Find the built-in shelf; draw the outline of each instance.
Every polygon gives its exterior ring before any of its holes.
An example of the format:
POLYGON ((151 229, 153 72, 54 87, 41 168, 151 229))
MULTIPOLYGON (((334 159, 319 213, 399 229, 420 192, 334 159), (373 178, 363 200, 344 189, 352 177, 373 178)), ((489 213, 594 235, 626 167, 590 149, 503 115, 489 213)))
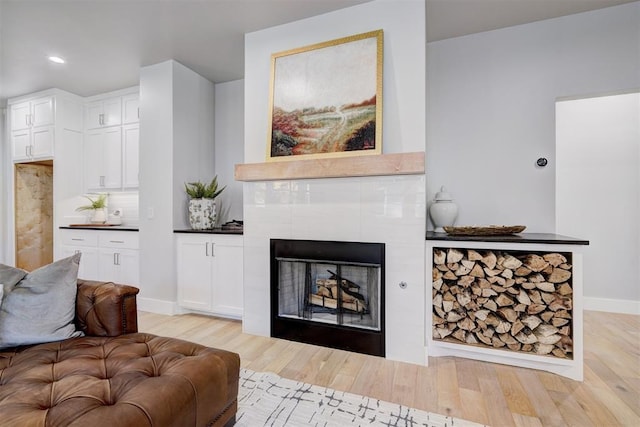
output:
POLYGON ((260 181, 302 179, 331 178, 373 176, 425 174, 425 152, 412 152, 335 158, 277 161, 262 163, 236 164, 235 169, 235 181, 260 181))
POLYGON ((474 236, 468 235, 452 235, 440 232, 427 231, 426 236, 426 240, 456 241, 479 242, 510 243, 536 243, 554 245, 589 245, 589 241, 584 239, 575 238, 551 233, 521 233, 509 235, 504 235, 484 236, 478 235, 474 236))

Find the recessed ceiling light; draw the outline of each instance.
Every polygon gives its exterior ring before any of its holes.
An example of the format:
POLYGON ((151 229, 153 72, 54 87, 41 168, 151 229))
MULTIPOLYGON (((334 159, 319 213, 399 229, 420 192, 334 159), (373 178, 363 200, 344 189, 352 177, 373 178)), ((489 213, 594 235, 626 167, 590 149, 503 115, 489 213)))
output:
POLYGON ((52 62, 60 64, 64 64, 65 62, 65 60, 64 59, 57 56, 49 56, 48 59, 52 62))

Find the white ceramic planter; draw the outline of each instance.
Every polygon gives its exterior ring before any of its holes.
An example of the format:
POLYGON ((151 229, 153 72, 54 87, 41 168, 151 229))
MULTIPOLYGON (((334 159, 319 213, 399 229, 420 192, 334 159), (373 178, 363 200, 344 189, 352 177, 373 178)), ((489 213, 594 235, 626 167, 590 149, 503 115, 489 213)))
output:
POLYGON ((214 199, 191 199, 189 202, 189 220, 191 228, 197 230, 202 230, 213 229, 215 225, 217 215, 216 210, 216 205, 214 199))
POLYGON ((90 222, 96 224, 103 224, 107 221, 106 209, 94 209, 91 217, 90 222))

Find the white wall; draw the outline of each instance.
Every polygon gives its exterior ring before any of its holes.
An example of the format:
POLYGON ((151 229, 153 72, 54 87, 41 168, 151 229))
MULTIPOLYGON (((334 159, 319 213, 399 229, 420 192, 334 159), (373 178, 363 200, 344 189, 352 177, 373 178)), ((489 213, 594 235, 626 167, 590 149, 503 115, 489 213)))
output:
POLYGON ((243 163, 244 153, 244 80, 236 80, 215 85, 215 101, 216 105, 215 120, 215 169, 220 185, 228 186, 219 197, 218 208, 220 212, 219 224, 234 219, 243 219, 243 184, 234 180, 234 165, 243 163))
POLYGON ((558 97, 610 92, 640 87, 640 1, 630 4, 467 36, 430 43, 427 47, 427 143, 426 147, 428 200, 432 198, 441 185, 445 184, 460 207, 457 225, 490 224, 525 224, 530 232, 555 232, 555 124, 554 105, 558 97), (549 161, 547 168, 538 168, 535 164, 537 157, 546 157, 549 161))
POLYGON ((158 300, 175 301, 176 293, 173 278, 175 274, 175 261, 173 245, 173 196, 171 191, 173 184, 173 60, 140 68, 140 110, 139 201, 140 216, 139 221, 140 261, 140 300, 147 298, 158 300))
POLYGON ((584 248, 584 284, 585 308, 640 314, 640 93, 627 94, 558 102, 556 109, 557 137, 556 157, 557 161, 557 190, 556 195, 557 229, 560 234, 580 236, 590 241, 590 245, 584 248))
MULTIPOLYGON (((2 201, 0 209, 0 263, 6 264, 10 263, 6 256, 6 245, 8 244, 8 240, 6 236, 7 224, 6 219, 11 212, 9 211, 8 194, 8 168, 3 167, 0 173, 0 201, 2 201)), ((7 113, 7 109, 3 105, 0 109, 0 165, 7 165, 6 159, 9 153, 9 139, 7 136, 7 127, 5 126, 7 113)))
POLYGON ((379 29, 384 29, 383 116, 383 153, 424 151, 425 141, 424 87, 425 83, 425 18, 422 0, 378 0, 369 3, 252 33, 245 35, 245 126, 244 161, 248 163, 265 162, 268 133, 267 129, 271 64, 271 54, 295 48, 379 29))
POLYGON ((177 292, 175 281, 176 273, 175 250, 173 231, 175 227, 187 227, 182 211, 185 207, 184 182, 195 179, 204 180, 213 176, 213 146, 214 94, 213 84, 177 62, 172 60, 141 68, 140 77, 140 185, 139 189, 140 277, 141 298, 138 306, 152 311, 173 313, 177 292))
MULTIPOLYGON (((269 238, 382 242, 386 244, 386 356, 391 359, 425 364, 425 176, 418 176, 380 177, 254 182, 244 184, 244 306, 243 327, 246 332, 261 335, 269 335, 269 257, 269 238), (403 280, 409 285, 404 290, 397 285, 403 280)), ((245 119, 244 162, 265 162, 267 141, 271 54, 315 43, 379 29, 384 31, 383 113, 383 153, 424 151, 425 137, 425 6, 423 0, 399 1, 379 0, 245 35, 245 119)))
POLYGON ((173 142, 173 190, 174 228, 190 228, 188 218, 188 198, 185 192, 184 182, 202 181, 207 183, 211 181, 216 173, 214 168, 215 160, 214 150, 215 90, 214 84, 181 64, 174 62, 173 97, 173 121, 174 125, 173 142))

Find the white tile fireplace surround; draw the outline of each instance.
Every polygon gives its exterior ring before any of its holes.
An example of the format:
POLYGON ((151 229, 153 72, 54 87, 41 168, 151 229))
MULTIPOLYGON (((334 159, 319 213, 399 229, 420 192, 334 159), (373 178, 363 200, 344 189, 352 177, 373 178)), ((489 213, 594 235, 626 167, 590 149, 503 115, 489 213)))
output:
POLYGON ((244 182, 244 305, 243 328, 245 332, 265 336, 270 336, 270 239, 324 240, 386 243, 386 357, 390 359, 426 365, 425 342, 425 249, 426 203, 425 175, 414 175, 244 182), (407 286, 399 286, 403 281, 407 286))

